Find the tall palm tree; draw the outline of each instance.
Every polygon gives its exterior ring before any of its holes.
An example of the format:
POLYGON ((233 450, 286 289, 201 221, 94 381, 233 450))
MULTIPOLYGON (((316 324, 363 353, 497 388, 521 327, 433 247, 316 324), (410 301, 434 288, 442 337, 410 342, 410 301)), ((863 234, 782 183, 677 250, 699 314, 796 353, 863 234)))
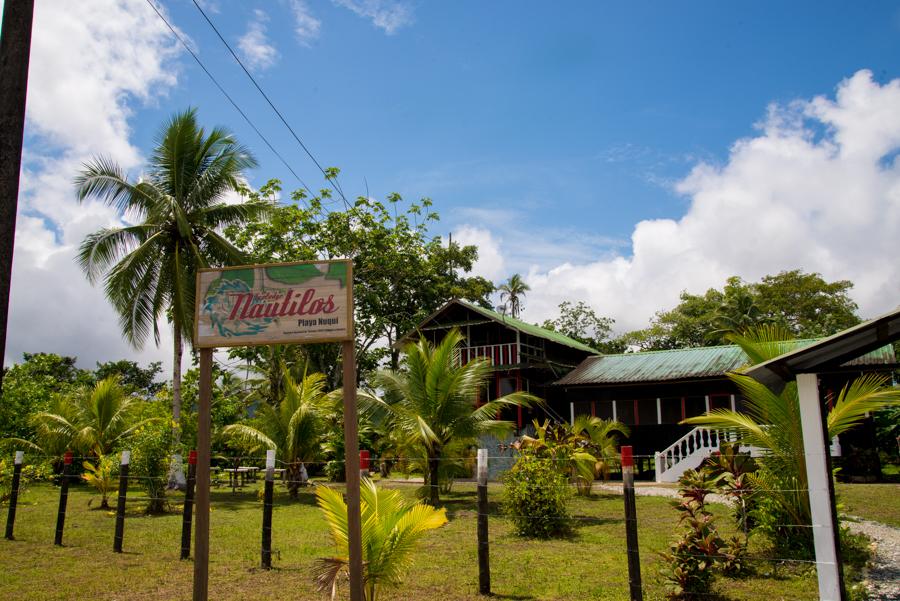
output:
MULTIPOLYGON (((377 601, 380 585, 398 586, 411 565, 412 553, 417 543, 427 531, 438 528, 447 523, 446 510, 433 508, 421 503, 413 503, 406 499, 399 490, 378 489, 369 479, 363 479, 360 489, 360 511, 361 517, 364 572, 365 601, 377 601)), ((337 595, 337 585, 340 575, 346 571, 349 563, 348 554, 348 514, 346 504, 341 493, 321 485, 316 491, 318 502, 332 533, 339 555, 318 560, 315 567, 315 575, 320 591, 330 593, 333 600, 337 595)))
MULTIPOLYGON (((808 484, 796 382, 789 383, 779 395, 748 376, 737 373, 728 376, 739 388, 745 400, 743 412, 724 409, 715 409, 702 416, 690 418, 682 422, 729 432, 739 444, 761 449, 764 454, 759 460, 762 468, 756 477, 759 487, 780 506, 792 526, 812 523, 807 493, 808 484)), ((860 424, 869 413, 900 402, 900 389, 891 387, 889 376, 868 374, 856 378, 842 389, 827 416, 827 432, 830 439, 860 424)), ((730 335, 729 339, 740 346, 750 359, 751 364, 757 364, 776 357, 796 348, 792 334, 780 326, 770 325, 750 330, 742 335, 730 335)), ((782 529, 784 536, 811 542, 809 528, 782 529)))
POLYGON ((530 288, 524 281, 520 275, 517 273, 511 276, 507 282, 498 287, 501 293, 501 301, 508 306, 512 317, 518 317, 522 306, 522 299, 530 288))
POLYGON ((312 461, 320 455, 326 424, 325 417, 335 406, 337 395, 325 393, 325 376, 320 373, 307 374, 298 383, 285 371, 284 376, 283 396, 277 406, 266 404, 260 405, 256 427, 246 424, 233 424, 223 428, 222 433, 225 437, 253 448, 276 450, 276 455, 283 463, 287 471, 289 492, 292 497, 297 497, 300 485, 300 474, 303 463, 312 461))
POLYGON ((471 439, 482 433, 505 434, 513 428, 513 423, 496 419, 503 408, 510 407, 527 407, 540 402, 538 398, 524 392, 516 392, 477 406, 478 394, 484 389, 491 375, 491 364, 486 360, 480 359, 461 365, 457 348, 465 338, 454 328, 436 347, 423 338, 406 346, 403 371, 382 370, 375 374, 374 385, 385 392, 384 399, 367 396, 370 401, 390 412, 394 417, 396 426, 417 440, 427 455, 427 477, 431 504, 435 506, 439 503, 439 471, 446 447, 454 440, 471 439))
POLYGON ((195 108, 172 116, 160 131, 144 177, 131 181, 121 168, 108 157, 96 157, 86 164, 75 180, 79 201, 94 197, 118 209, 132 225, 102 229, 87 236, 80 246, 78 261, 91 284, 103 279, 106 295, 119 315, 121 328, 127 340, 136 348, 140 348, 152 331, 156 344, 161 339, 157 321, 165 314, 171 322, 174 336, 173 387, 173 418, 177 424, 181 413, 181 363, 184 340, 191 340, 193 327, 195 276, 198 268, 247 262, 245 255, 221 236, 220 230, 229 225, 239 225, 261 218, 272 208, 269 202, 260 200, 231 204, 223 201, 227 193, 241 190, 242 172, 257 165, 255 159, 227 130, 218 127, 208 131, 198 125, 195 108))
POLYGON ((95 384, 93 388, 80 390, 70 396, 57 399, 48 411, 39 412, 30 417, 36 432, 35 442, 17 440, 48 454, 58 455, 67 450, 73 450, 98 457, 112 453, 141 427, 156 418, 137 420, 135 411, 138 401, 135 397, 129 396, 119 384, 117 377, 111 376, 95 384))

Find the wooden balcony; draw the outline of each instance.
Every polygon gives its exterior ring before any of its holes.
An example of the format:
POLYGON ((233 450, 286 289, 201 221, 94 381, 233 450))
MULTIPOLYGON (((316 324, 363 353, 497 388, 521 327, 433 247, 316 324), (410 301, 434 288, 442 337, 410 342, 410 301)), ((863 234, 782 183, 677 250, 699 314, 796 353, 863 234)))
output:
POLYGON ((493 366, 510 365, 517 365, 520 361, 520 352, 518 343, 506 343, 500 344, 459 347, 459 360, 463 365, 475 359, 482 358, 488 359, 493 366))

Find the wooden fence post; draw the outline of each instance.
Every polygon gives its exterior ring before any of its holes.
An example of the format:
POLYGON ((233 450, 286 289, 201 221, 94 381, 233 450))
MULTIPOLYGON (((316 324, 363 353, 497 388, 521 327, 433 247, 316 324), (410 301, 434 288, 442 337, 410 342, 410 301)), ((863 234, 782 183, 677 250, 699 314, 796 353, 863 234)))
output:
POLYGON ((196 479, 197 450, 190 450, 188 458, 188 470, 185 494, 183 513, 182 536, 180 557, 182 560, 190 558, 192 521, 194 497, 194 490, 196 479))
POLYGON ((643 601, 637 530, 637 522, 634 487, 634 468, 632 446, 621 446, 621 460, 622 466, 626 529, 627 560, 629 576, 630 601, 643 601))
POLYGON ((16 451, 14 458, 14 467, 11 492, 9 500, 8 514, 5 533, 5 538, 9 540, 14 540, 13 534, 17 503, 23 459, 24 454, 23 451, 16 451))
POLYGON ((478 449, 477 456, 477 483, 478 505, 477 533, 478 545, 479 585, 479 592, 484 595, 491 595, 488 529, 488 489, 487 485, 488 475, 488 449, 478 449))
POLYGON ((274 480, 275 450, 267 450, 264 490, 262 534, 261 559, 262 568, 267 569, 271 568, 272 521, 274 480))
POLYGON ((60 496, 55 534, 54 544, 61 546, 62 542, 67 502, 70 475, 72 467, 73 454, 70 450, 64 454, 64 465, 61 480, 60 496))
POLYGON ((128 476, 130 460, 130 451, 124 450, 121 455, 119 484, 116 515, 114 542, 113 552, 121 553, 124 533, 124 526, 128 480, 128 476))

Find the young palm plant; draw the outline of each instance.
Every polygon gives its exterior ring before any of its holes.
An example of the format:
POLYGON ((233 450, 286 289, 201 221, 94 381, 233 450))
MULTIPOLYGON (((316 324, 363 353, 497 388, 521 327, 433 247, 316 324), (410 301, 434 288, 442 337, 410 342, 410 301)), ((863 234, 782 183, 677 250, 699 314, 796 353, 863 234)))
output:
MULTIPOLYGON (((132 182, 120 167, 107 157, 97 157, 87 163, 75 180, 79 200, 94 198, 116 208, 134 225, 102 229, 87 236, 81 244, 77 260, 91 284, 103 279, 106 295, 119 315, 122 332, 133 346, 140 349, 152 331, 156 344, 160 342, 159 319, 165 316, 171 321, 174 337, 173 387, 173 416, 176 423, 180 421, 181 399, 181 363, 184 340, 191 340, 193 327, 195 276, 199 267, 244 263, 248 258, 219 234, 225 226, 246 224, 267 214, 273 206, 265 200, 225 203, 226 194, 241 190, 242 172, 256 165, 255 159, 226 129, 218 128, 207 131, 198 125, 194 108, 176 115, 162 128, 144 177, 132 182)), ((183 485, 180 466, 172 482, 183 485)))
POLYGON ((526 407, 542 402, 538 398, 524 392, 516 392, 477 406, 478 395, 491 377, 491 364, 482 358, 462 365, 456 348, 465 340, 458 330, 451 330, 436 347, 423 338, 405 348, 404 370, 400 371, 381 370, 375 375, 374 384, 386 393, 383 399, 368 395, 360 395, 363 399, 390 412, 396 426, 418 441, 427 455, 427 484, 431 504, 436 507, 440 501, 439 494, 440 466, 445 457, 445 450, 451 442, 474 438, 482 433, 502 435, 512 430, 513 423, 496 419, 502 409, 509 407, 526 407))
MULTIPOLYGON (((366 601, 377 601, 380 586, 398 586, 409 568, 416 544, 427 531, 439 528, 447 523, 446 510, 433 508, 420 502, 412 502, 404 498, 399 490, 378 489, 370 479, 363 479, 360 489, 360 511, 361 515, 365 597, 366 601)), ((318 559, 314 571, 319 590, 330 593, 332 599, 336 598, 339 580, 348 570, 347 507, 341 493, 321 485, 317 490, 318 503, 330 528, 334 542, 338 548, 338 556, 318 559)))
POLYGON ((307 462, 314 460, 320 455, 323 435, 325 431, 325 416, 335 403, 334 395, 325 394, 325 376, 320 373, 307 374, 298 382, 287 371, 283 375, 284 381, 283 396, 277 406, 263 404, 259 407, 256 426, 245 424, 232 424, 222 429, 223 436, 252 448, 276 450, 277 457, 284 463, 288 478, 288 487, 291 497, 296 498, 299 492, 301 467, 307 462))
MULTIPOLYGON (((793 547, 805 552, 809 550, 812 538, 807 525, 812 523, 807 493, 808 486, 800 416, 798 391, 795 382, 789 383, 779 395, 748 376, 738 373, 729 375, 745 399, 744 410, 740 412, 716 408, 705 415, 687 419, 683 423, 716 429, 730 433, 737 444, 758 448, 764 453, 760 461, 761 468, 754 479, 753 485, 765 494, 780 515, 770 529, 776 544, 785 548, 793 547)), ((832 438, 860 424, 869 413, 900 402, 900 390, 889 386, 890 380, 887 376, 868 374, 856 378, 842 389, 827 417, 828 439, 832 438)), ((763 362, 797 348, 792 335, 781 327, 769 325, 728 337, 743 349, 752 364, 763 362)))

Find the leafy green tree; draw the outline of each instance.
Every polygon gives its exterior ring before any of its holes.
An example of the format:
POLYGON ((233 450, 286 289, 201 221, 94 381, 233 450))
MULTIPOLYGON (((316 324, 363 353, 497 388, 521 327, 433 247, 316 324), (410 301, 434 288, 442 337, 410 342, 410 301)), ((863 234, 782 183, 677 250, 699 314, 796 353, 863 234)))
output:
POLYGON ((761 312, 772 322, 783 327, 799 338, 825 337, 860 323, 856 304, 848 295, 854 284, 847 280, 827 282, 817 273, 807 274, 798 269, 763 277, 761 281, 753 287, 756 300, 761 312))
MULTIPOLYGON (((431 235, 428 228, 440 219, 428 198, 406 205, 399 194, 390 194, 385 203, 366 197, 359 197, 352 206, 342 211, 325 209, 332 194, 326 188, 313 198, 302 191, 292 193, 295 203, 278 207, 267 221, 226 229, 226 235, 258 262, 308 260, 317 258, 348 257, 354 260, 354 291, 358 370, 360 374, 375 367, 386 355, 395 370, 399 363, 399 351, 393 347, 395 342, 448 300, 458 297, 489 306, 487 298, 494 288, 492 283, 483 278, 466 276, 477 258, 477 247, 447 244, 438 236, 431 235)), ((310 362, 309 368, 326 374, 331 387, 339 386, 341 371, 337 345, 309 345, 303 350, 310 362)), ((280 183, 272 181, 255 193, 259 197, 268 197, 280 191, 280 183)))
MULTIPOLYGON (((368 479, 363 479, 360 489, 360 514, 362 526, 363 578, 366 601, 378 601, 381 587, 388 586, 398 587, 411 566, 413 553, 418 543, 427 532, 441 527, 447 523, 446 510, 430 507, 420 502, 413 503, 405 499, 400 491, 378 488, 368 479)), ((347 573, 349 564, 348 541, 348 515, 347 506, 340 492, 321 485, 316 492, 318 504, 329 526, 338 555, 320 559, 315 563, 314 574, 320 591, 330 594, 332 599, 336 598, 338 583, 342 574, 347 573)))
POLYGON ((520 274, 516 273, 511 276, 506 283, 502 284, 497 288, 500 292, 501 302, 505 304, 509 309, 511 316, 515 318, 519 316, 522 306, 522 300, 530 288, 527 283, 525 283, 520 274))
POLYGON ((225 427, 222 432, 224 437, 243 445, 252 450, 261 449, 274 449, 287 470, 289 494, 295 498, 298 494, 300 483, 300 471, 303 463, 313 461, 321 455, 321 447, 325 430, 325 416, 336 404, 335 395, 326 395, 324 375, 319 373, 308 374, 297 382, 288 373, 284 373, 284 395, 277 406, 262 404, 254 424, 233 424, 225 427))
POLYGON ((564 301, 558 306, 559 314, 557 318, 545 321, 542 325, 543 328, 559 332, 571 338, 588 345, 604 353, 610 354, 621 353, 625 351, 625 344, 620 340, 612 340, 612 330, 615 320, 607 317, 598 316, 592 307, 582 300, 574 304, 568 301, 564 301))
POLYGON ((114 376, 118 377, 120 385, 129 390, 146 398, 152 397, 162 389, 164 384, 155 380, 162 371, 161 362, 151 362, 147 368, 142 368, 134 361, 124 359, 116 361, 98 362, 94 375, 98 381, 114 376))
POLYGON ((24 353, 22 362, 5 369, 2 393, 0 397, 0 435, 15 438, 30 439, 35 433, 29 421, 31 416, 37 412, 49 410, 54 397, 61 394, 68 394, 80 386, 89 384, 91 380, 90 373, 76 367, 76 358, 47 353, 24 353))
POLYGON ((477 406, 478 393, 483 389, 491 375, 491 365, 485 360, 476 360, 463 365, 458 363, 456 349, 464 340, 459 330, 451 330, 436 347, 424 338, 405 347, 403 371, 380 370, 373 380, 374 386, 385 393, 383 400, 371 395, 365 396, 368 401, 392 414, 397 427, 416 439, 428 456, 426 473, 431 505, 437 506, 439 502, 440 466, 445 457, 445 450, 452 442, 475 438, 481 433, 505 434, 513 428, 513 423, 496 419, 502 409, 509 407, 528 407, 541 401, 526 392, 513 393, 477 406))
MULTIPOLYGON (((739 444, 760 449, 765 454, 757 460, 761 468, 751 483, 759 490, 765 492, 770 510, 766 519, 761 519, 761 525, 777 546, 786 551, 793 549, 810 553, 812 537, 807 525, 812 523, 807 493, 808 485, 800 415, 799 400, 796 382, 788 383, 780 395, 745 374, 729 374, 729 378, 738 386, 745 401, 742 413, 726 409, 715 409, 702 416, 687 419, 682 423, 730 432, 739 444)), ((832 438, 860 424, 870 412, 900 403, 900 390, 889 386, 890 378, 884 375, 868 374, 856 378, 842 389, 827 417, 827 438, 832 438)), ((743 335, 732 335, 731 339, 743 349, 754 365, 776 357, 793 348, 791 333, 778 326, 762 326, 743 335)))
POLYGON ((259 219, 270 212, 271 204, 259 199, 236 203, 225 203, 225 194, 242 191, 243 172, 256 165, 255 158, 226 130, 218 127, 208 131, 198 125, 195 108, 175 115, 161 130, 145 175, 136 181, 130 180, 121 168, 108 158, 98 156, 88 163, 75 179, 78 199, 96 198, 127 214, 134 225, 102 229, 87 236, 79 249, 78 262, 91 283, 103 280, 106 294, 119 316, 122 331, 129 342, 139 349, 151 333, 158 345, 160 338, 158 320, 164 316, 170 320, 174 336, 173 389, 173 417, 179 421, 181 408, 181 362, 184 341, 192 338, 196 272, 201 267, 244 263, 248 257, 219 234, 223 228, 259 219))

